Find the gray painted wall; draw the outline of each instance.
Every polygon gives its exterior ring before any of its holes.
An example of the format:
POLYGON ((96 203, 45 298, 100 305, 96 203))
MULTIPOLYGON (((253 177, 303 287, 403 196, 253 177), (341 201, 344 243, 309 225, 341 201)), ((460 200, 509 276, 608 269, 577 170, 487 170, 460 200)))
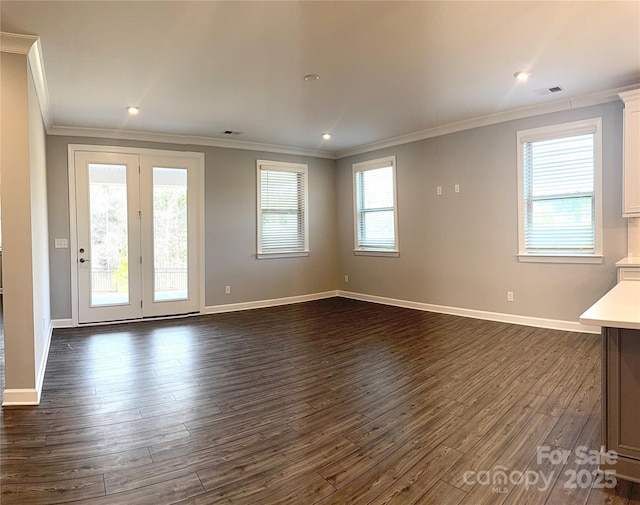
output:
MULTIPOLYGON (((84 143, 205 152, 206 271, 205 280, 207 306, 301 295, 339 289, 397 299, 453 307, 542 318, 572 321, 615 284, 615 262, 626 255, 626 223, 621 216, 622 152, 622 103, 616 102, 585 108, 533 117, 465 131, 334 161, 232 149, 70 137, 49 136, 47 146, 50 248, 54 238, 69 238, 67 144, 84 143), (556 264, 518 263, 517 256, 516 131, 597 116, 603 117, 604 264, 556 264), (256 158, 309 163, 311 257, 305 258, 255 260, 255 162, 256 158), (351 163, 388 155, 397 155, 400 258, 353 256, 353 216, 351 163), (506 302, 506 290, 515 292, 515 302, 506 302), (224 295, 224 285, 231 285, 232 295, 224 295), (436 198, 437 185, 443 186, 444 194, 436 198), (453 192, 454 183, 462 186, 459 195, 453 192), (343 275, 348 274, 351 282, 344 284, 343 275)), ((52 318, 71 317, 69 250, 51 249, 52 318)))
POLYGON ((50 307, 50 287, 49 264, 47 200, 46 134, 31 72, 29 72, 28 98, 29 102, 29 151, 31 190, 30 192, 31 220, 32 265, 33 271, 33 316, 35 363, 37 380, 44 372, 43 368, 46 359, 45 352, 48 344, 49 330, 51 320, 50 307))
POLYGON ((335 164, 332 160, 234 149, 73 137, 49 136, 47 142, 50 262, 52 303, 52 317, 56 319, 71 318, 71 298, 69 249, 53 249, 54 238, 69 238, 69 223, 67 149, 68 144, 112 145, 201 152, 205 153, 205 303, 209 306, 294 296, 336 290, 337 262, 335 164), (310 257, 256 260, 256 159, 263 159, 307 163, 309 167, 309 201, 310 257), (225 285, 231 285, 231 295, 224 295, 225 285))
POLYGON ((337 162, 339 266, 339 289, 409 301, 533 317, 573 321, 615 284, 615 262, 627 254, 626 221, 621 217, 622 143, 622 102, 614 102, 597 106, 527 118, 460 132, 342 159, 337 162), (603 160, 604 264, 547 264, 518 262, 516 134, 519 130, 599 116, 603 118, 603 160), (397 155, 397 176, 400 258, 353 256, 353 222, 352 163, 388 155, 397 155), (506 302, 507 290, 514 292, 515 302, 506 302), (437 185, 443 186, 443 196, 436 196, 437 185), (460 194, 454 194, 454 184, 460 184, 460 194), (342 281, 345 274, 349 275, 349 284, 342 281))
POLYGON ((26 55, 2 53, 0 60, 0 99, 2 103, 1 114, 0 159, 2 174, 3 256, 3 293, 5 364, 5 389, 26 389, 35 388, 36 376, 35 364, 32 261, 29 141, 28 64, 26 55))
POLYGON ((50 299, 48 261, 45 146, 46 138, 31 74, 25 54, 13 54, 3 53, 0 62, 2 78, 0 88, 2 105, 1 118, 2 131, 0 153, 2 170, 3 244, 3 290, 5 361, 5 390, 18 390, 19 401, 34 400, 32 395, 43 366, 50 322, 50 299))

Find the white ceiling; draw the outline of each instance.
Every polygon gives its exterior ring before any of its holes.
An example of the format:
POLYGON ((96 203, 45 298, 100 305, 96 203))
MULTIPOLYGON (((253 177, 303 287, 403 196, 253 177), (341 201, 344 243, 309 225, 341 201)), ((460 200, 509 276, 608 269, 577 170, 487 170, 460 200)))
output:
POLYGON ((532 2, 395 2, 266 2, 64 1, 42 2, 1 0, 0 9, 2 32, 39 35, 54 127, 73 127, 224 138, 223 129, 244 132, 231 139, 343 153, 356 147, 483 116, 634 85, 640 82, 640 1, 532 2), (532 75, 527 83, 515 82, 514 71, 528 68, 532 75), (559 85, 564 91, 542 97, 533 91, 559 85), (138 117, 128 117, 124 107, 130 104, 141 106, 138 117), (304 82, 304 74, 319 73, 317 82, 304 82), (334 135, 328 142, 320 138, 324 131, 334 135))

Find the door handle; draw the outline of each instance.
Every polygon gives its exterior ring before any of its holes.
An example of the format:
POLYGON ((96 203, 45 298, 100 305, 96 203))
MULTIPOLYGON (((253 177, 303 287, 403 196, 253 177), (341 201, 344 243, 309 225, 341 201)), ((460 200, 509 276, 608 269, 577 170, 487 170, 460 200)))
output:
POLYGON ((90 261, 89 259, 81 258, 80 257, 79 262, 82 263, 88 262, 90 261))

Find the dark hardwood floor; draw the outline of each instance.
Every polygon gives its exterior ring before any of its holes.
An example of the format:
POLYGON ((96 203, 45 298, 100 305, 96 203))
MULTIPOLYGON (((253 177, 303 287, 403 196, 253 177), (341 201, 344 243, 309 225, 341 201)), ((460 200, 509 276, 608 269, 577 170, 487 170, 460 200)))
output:
POLYGON ((41 405, 35 408, 2 409, 1 504, 241 504, 466 504, 640 504, 640 485, 621 481, 614 490, 589 487, 597 463, 577 461, 575 447, 600 448, 600 336, 539 329, 409 310, 335 298, 290 306, 157 322, 147 322, 54 331, 41 405), (573 451, 564 466, 536 456, 537 446, 573 451), (522 471, 530 484, 484 485, 502 469, 513 480, 522 471), (548 480, 548 486, 530 482, 534 475, 548 480), (573 489, 572 475, 582 476, 573 489))

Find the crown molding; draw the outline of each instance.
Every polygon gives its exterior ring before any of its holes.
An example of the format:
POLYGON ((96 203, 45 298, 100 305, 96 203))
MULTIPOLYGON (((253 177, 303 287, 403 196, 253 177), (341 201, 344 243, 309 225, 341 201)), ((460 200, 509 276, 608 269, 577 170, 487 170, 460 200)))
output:
POLYGON ((327 151, 263 143, 223 139, 210 137, 154 133, 125 130, 101 129, 93 128, 54 126, 47 128, 48 135, 65 136, 71 136, 125 140, 144 141, 150 142, 227 148, 247 150, 330 159, 335 159, 334 153, 327 151))
POLYGON ((0 47, 2 52, 27 55, 27 57, 37 96, 43 122, 47 132, 52 125, 52 118, 50 101, 44 68, 44 64, 40 39, 38 36, 0 32, 0 47))
POLYGON ((30 35, 15 34, 4 32, 0 32, 0 50, 1 52, 17 54, 28 54, 33 44, 37 41, 39 37, 30 35))
POLYGON ((381 149, 405 144, 443 135, 528 117, 595 105, 623 99, 626 92, 635 99, 631 92, 638 89, 640 83, 586 95, 568 98, 491 114, 436 127, 335 152, 330 151, 264 143, 199 136, 181 135, 121 130, 62 126, 53 125, 53 121, 40 40, 37 36, 0 32, 0 47, 2 52, 27 54, 46 131, 50 135, 129 140, 238 149, 314 157, 334 160, 381 149))
POLYGON ((632 85, 581 96, 567 98, 550 102, 510 110, 486 115, 424 130, 336 152, 335 159, 339 159, 380 149, 387 148, 471 129, 544 114, 569 110, 616 101, 621 98, 617 94, 636 89, 640 84, 632 85))
POLYGON ((40 39, 38 37, 33 44, 28 55, 28 59, 40 108, 42 118, 46 132, 52 127, 52 118, 51 107, 44 68, 44 64, 40 39))
POLYGON ((640 87, 640 83, 634 83, 634 84, 618 88, 603 91, 581 96, 570 98, 572 109, 591 106, 621 100, 619 94, 634 90, 640 87))
POLYGON ((640 101, 640 85, 638 85, 638 88, 630 90, 625 92, 620 92, 619 95, 620 99, 626 104, 628 104, 634 101, 640 101))

